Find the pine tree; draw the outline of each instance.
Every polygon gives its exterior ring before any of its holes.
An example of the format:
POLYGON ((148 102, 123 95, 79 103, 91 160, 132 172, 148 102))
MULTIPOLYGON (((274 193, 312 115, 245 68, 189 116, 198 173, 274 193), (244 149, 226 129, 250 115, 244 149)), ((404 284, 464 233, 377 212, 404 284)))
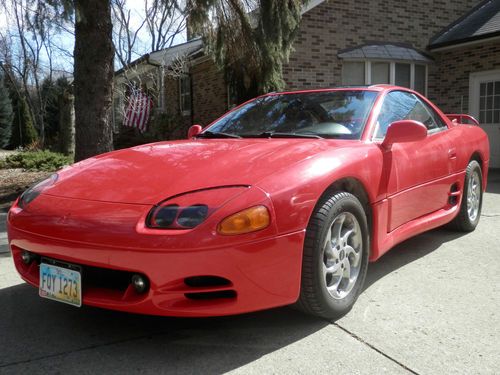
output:
POLYGON ((202 36, 209 52, 218 66, 224 70, 227 81, 235 87, 239 97, 240 102, 251 97, 271 91, 278 91, 284 89, 285 85, 282 72, 283 64, 287 62, 300 25, 302 8, 309 0, 259 0, 255 2, 258 6, 252 11, 248 10, 248 0, 188 0, 187 11, 191 29, 194 33, 202 36))
POLYGON ((0 148, 5 148, 9 144, 11 136, 13 115, 12 105, 8 90, 4 84, 4 80, 3 77, 0 77, 0 148))
POLYGON ((42 82, 42 97, 46 104, 44 113, 45 133, 49 144, 55 140, 60 132, 59 123, 61 110, 59 101, 62 95, 66 92, 71 90, 71 86, 67 78, 62 77, 54 81, 47 78, 42 82))
POLYGON ((14 148, 21 146, 24 147, 31 144, 38 139, 37 131, 34 126, 31 114, 26 99, 23 97, 14 101, 14 119, 12 127, 12 133, 11 137, 10 146, 14 148))

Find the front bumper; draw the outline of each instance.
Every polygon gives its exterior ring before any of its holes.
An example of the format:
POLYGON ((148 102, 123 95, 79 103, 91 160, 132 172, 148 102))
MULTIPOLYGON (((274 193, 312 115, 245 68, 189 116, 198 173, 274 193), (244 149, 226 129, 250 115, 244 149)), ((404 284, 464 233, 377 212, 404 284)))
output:
POLYGON ((138 294, 130 287, 119 289, 112 287, 87 285, 83 274, 83 304, 105 308, 143 314, 192 317, 232 315, 291 304, 297 300, 299 294, 303 244, 305 232, 301 231, 260 240, 254 239, 246 243, 199 250, 163 250, 156 248, 150 251, 144 248, 144 240, 140 241, 141 246, 136 248, 130 238, 126 247, 93 244, 65 239, 58 239, 43 233, 34 233, 20 228, 19 221, 14 224, 8 219, 8 236, 15 265, 22 278, 32 285, 38 287, 39 281, 39 266, 36 262, 26 265, 21 261, 21 251, 26 250, 41 256, 80 265, 147 275, 151 286, 146 294, 138 294), (185 279, 200 276, 213 276, 230 281, 227 285, 198 286, 188 285, 185 279), (230 293, 216 293, 230 291, 230 293))

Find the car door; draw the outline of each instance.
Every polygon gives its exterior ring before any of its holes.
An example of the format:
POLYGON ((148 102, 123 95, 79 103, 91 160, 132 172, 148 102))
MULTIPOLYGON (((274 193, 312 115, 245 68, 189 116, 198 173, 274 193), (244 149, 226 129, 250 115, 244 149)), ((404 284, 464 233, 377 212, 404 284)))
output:
POLYGON ((384 160, 387 176, 387 196, 389 207, 388 232, 410 221, 445 207, 447 204, 450 187, 445 178, 450 174, 453 151, 449 149, 448 127, 434 110, 414 94, 403 91, 393 91, 386 94, 378 119, 375 137, 382 141, 390 124, 395 121, 408 119, 422 122, 428 128, 428 136, 423 141, 404 143, 397 143, 393 145, 391 150, 386 152, 384 160))

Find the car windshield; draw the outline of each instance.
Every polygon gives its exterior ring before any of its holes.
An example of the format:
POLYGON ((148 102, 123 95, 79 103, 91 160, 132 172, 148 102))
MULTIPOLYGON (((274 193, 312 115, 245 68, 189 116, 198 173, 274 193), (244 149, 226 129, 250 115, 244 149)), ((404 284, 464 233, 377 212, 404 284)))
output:
POLYGON ((368 116, 377 95, 375 91, 361 90, 338 90, 331 91, 300 93, 274 94, 258 98, 230 112, 216 122, 199 136, 204 137, 222 137, 226 138, 253 137, 290 137, 321 138, 360 139, 368 116))

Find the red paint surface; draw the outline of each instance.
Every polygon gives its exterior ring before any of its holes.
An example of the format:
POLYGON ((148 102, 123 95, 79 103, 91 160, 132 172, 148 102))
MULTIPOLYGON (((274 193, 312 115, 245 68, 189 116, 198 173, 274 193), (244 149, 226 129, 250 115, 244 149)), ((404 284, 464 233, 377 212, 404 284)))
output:
POLYGON ((16 266, 23 279, 38 286, 38 266, 25 266, 20 260, 20 251, 24 249, 45 256, 77 264, 142 273, 150 279, 151 287, 147 295, 137 295, 130 288, 123 292, 104 289, 84 288, 83 299, 84 304, 139 313, 182 316, 202 316, 235 314, 289 304, 296 301, 299 294, 303 241, 308 221, 319 198, 335 182, 346 179, 355 180, 364 188, 372 218, 371 261, 376 260, 394 245, 410 237, 448 222, 454 218, 460 203, 466 166, 474 154, 482 159, 485 189, 489 157, 487 136, 479 127, 454 123, 434 107, 448 127, 445 131, 429 135, 421 141, 395 144, 389 150, 382 147, 380 141, 372 141, 376 120, 385 94, 396 87, 380 86, 371 89, 379 93, 361 140, 301 139, 200 139, 150 144, 97 156, 59 172, 59 179, 23 210, 14 205, 8 216, 8 235, 16 266), (212 208, 209 218, 196 228, 188 230, 158 230, 145 227, 146 216, 153 206, 166 200, 183 205, 206 203, 212 208), (271 225, 262 231, 235 236, 223 236, 216 233, 217 223, 231 214, 256 205, 266 205, 271 215, 271 225), (186 277, 208 275, 226 278, 231 284, 223 287, 189 287, 183 282, 186 277), (226 290, 235 290, 236 298, 211 300, 194 300, 186 298, 186 293, 226 290), (459 203, 453 207, 447 203, 452 184, 459 186, 459 203))

